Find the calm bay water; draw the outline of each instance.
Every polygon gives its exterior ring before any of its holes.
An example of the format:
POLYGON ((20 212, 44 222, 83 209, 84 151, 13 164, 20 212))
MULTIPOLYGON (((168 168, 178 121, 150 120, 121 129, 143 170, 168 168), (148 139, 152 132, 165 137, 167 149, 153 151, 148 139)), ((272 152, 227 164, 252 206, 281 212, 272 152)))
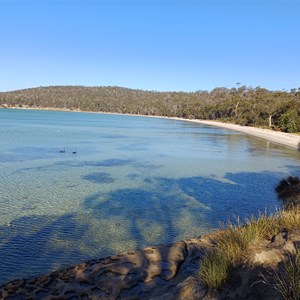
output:
POLYGON ((15 278, 35 276, 93 258, 105 256, 154 244, 167 243, 198 236, 210 231, 234 216, 248 217, 261 211, 273 212, 280 204, 276 199, 274 187, 282 177, 290 175, 300 176, 300 152, 237 132, 181 121, 164 119, 84 113, 0 109, 0 284, 15 278))

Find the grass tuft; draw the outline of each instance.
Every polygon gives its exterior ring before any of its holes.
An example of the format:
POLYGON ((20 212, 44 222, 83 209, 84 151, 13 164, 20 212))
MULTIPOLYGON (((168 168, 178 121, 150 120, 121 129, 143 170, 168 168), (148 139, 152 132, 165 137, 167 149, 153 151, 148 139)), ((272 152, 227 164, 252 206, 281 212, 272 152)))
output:
POLYGON ((299 207, 295 207, 293 208, 285 211, 281 211, 277 213, 277 217, 278 227, 290 229, 296 228, 300 228, 300 209, 299 207))
MULTIPOLYGON (((269 216, 265 214, 260 214, 257 218, 253 217, 246 219, 243 224, 238 218, 236 226, 229 222, 226 226, 224 230, 220 230, 216 238, 216 244, 210 252, 206 253, 203 258, 199 270, 199 274, 200 280, 209 290, 218 290, 222 285, 228 281, 231 269, 241 263, 245 262, 249 253, 257 247, 263 240, 271 238, 284 228, 288 230, 296 227, 300 228, 300 208, 295 208, 287 211, 279 211, 269 216)), ((300 290, 300 270, 299 272, 299 292, 300 290)), ((291 267, 288 272, 292 274, 291 267)), ((300 293, 298 298, 294 298, 300 300, 300 293)), ((299 264, 299 271, 300 269, 300 262, 299 264)))
POLYGON ((268 276, 261 275, 263 279, 263 282, 274 287, 281 295, 283 300, 300 300, 300 255, 299 253, 296 255, 289 255, 287 260, 283 264, 282 269, 275 271, 268 276))
POLYGON ((202 260, 201 265, 199 272, 202 284, 208 288, 213 291, 217 290, 227 281, 230 271, 230 263, 229 259, 220 252, 215 250, 207 253, 202 260))

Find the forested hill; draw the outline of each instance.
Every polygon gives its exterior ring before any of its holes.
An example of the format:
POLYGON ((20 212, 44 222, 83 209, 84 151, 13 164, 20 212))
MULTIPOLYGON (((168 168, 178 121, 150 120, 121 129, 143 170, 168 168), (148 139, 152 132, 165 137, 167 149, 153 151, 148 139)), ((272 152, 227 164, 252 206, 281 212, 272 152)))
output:
POLYGON ((167 92, 147 91, 116 87, 95 87, 73 86, 48 86, 0 93, 0 106, 5 107, 15 106, 19 107, 50 108, 66 109, 88 111, 95 111, 164 116, 226 121, 249 126, 269 126, 271 121, 272 128, 290 132, 300 132, 300 88, 287 91, 272 91, 262 88, 252 88, 244 86, 236 88, 216 88, 210 92, 206 91, 186 92, 167 92))

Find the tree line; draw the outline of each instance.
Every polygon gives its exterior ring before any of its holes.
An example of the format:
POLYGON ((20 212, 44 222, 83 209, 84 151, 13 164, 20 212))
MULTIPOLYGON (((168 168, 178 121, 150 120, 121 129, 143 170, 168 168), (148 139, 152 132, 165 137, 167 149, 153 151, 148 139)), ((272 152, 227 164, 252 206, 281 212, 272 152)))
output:
POLYGON ((254 88, 243 86, 232 88, 219 87, 210 91, 180 92, 168 92, 148 91, 118 87, 52 86, 48 86, 0 93, 0 107, 20 107, 65 109, 87 111, 94 111, 162 116, 225 121, 242 125, 249 126, 271 127, 275 130, 280 130, 286 132, 300 132, 300 88, 296 89, 277 91, 272 91, 259 87, 254 88))

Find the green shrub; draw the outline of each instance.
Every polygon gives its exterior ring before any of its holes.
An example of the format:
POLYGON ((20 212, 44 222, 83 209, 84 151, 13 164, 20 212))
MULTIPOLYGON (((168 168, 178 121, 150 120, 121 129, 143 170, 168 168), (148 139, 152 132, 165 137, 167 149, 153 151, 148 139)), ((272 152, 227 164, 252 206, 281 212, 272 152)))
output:
POLYGON ((287 132, 292 133, 299 132, 300 130, 300 117, 298 114, 297 110, 295 108, 289 110, 285 113, 280 116, 279 121, 279 125, 282 130, 287 132))

